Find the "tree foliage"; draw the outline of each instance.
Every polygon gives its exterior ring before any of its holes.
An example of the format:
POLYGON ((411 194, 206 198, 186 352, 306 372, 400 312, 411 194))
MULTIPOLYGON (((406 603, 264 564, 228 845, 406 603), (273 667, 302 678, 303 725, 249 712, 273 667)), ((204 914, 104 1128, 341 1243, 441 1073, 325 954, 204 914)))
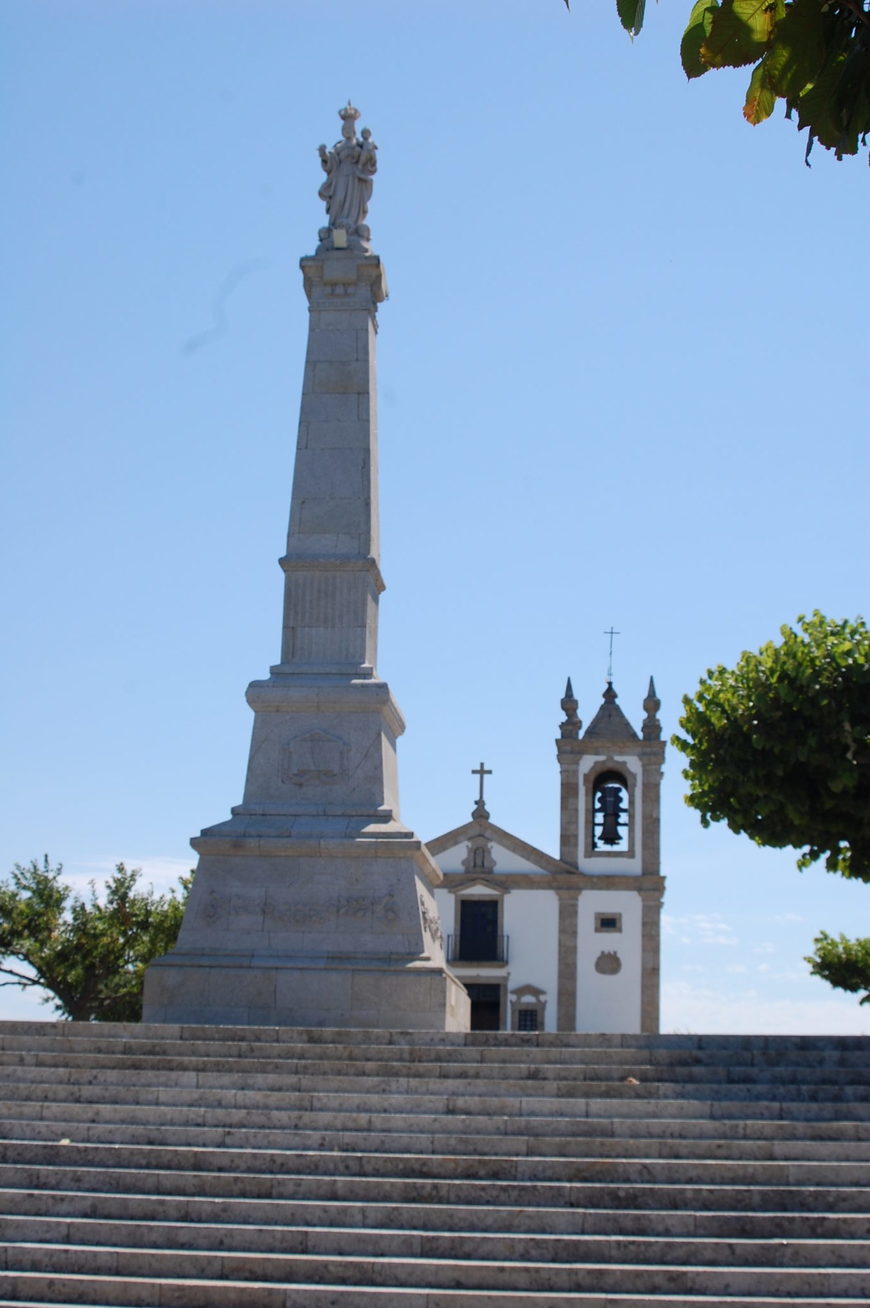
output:
MULTIPOLYGON (((681 44, 682 67, 691 80, 717 68, 753 66, 742 113, 749 123, 758 124, 770 116, 778 99, 784 103, 787 117, 796 117, 798 129, 808 129, 806 160, 816 140, 839 158, 857 153, 870 131, 870 0, 695 0, 681 44)), ((624 28, 633 36, 641 31, 646 0, 617 0, 618 15, 624 28)))
POLYGON ((88 898, 79 897, 61 878, 62 865, 52 868, 46 855, 41 866, 36 859, 26 866, 16 864, 7 882, 0 886, 0 977, 0 986, 37 987, 50 992, 46 999, 60 1016, 77 1021, 139 1021, 145 968, 151 960, 170 949, 177 938, 192 877, 180 877, 180 889, 163 896, 136 888, 142 872, 119 863, 99 896, 92 881, 88 898))
POLYGON ((798 630, 781 627, 781 644, 767 643, 756 653, 744 652, 733 669, 720 666, 707 672, 694 696, 683 697, 682 735, 673 736, 673 744, 687 756, 688 803, 699 811, 703 825, 724 820, 732 831, 746 834, 760 845, 801 849, 800 868, 823 858, 828 871, 870 882, 870 631, 862 619, 836 621, 817 613, 798 619, 798 630))
POLYGON ((841 934, 837 939, 822 931, 814 940, 815 952, 804 960, 810 963, 811 973, 827 981, 833 986, 851 993, 866 991, 859 1001, 861 1005, 870 1003, 870 938, 849 939, 841 934))

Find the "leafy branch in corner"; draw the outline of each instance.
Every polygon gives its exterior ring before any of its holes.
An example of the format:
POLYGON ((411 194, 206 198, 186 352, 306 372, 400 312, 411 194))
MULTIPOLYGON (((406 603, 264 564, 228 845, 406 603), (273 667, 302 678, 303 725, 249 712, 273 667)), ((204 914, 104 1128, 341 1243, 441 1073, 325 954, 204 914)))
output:
MULTIPOLYGON (((779 99, 784 103, 787 118, 796 118, 798 130, 807 129, 806 162, 816 141, 840 159, 857 153, 870 131, 870 0, 695 0, 681 43, 681 62, 688 78, 694 79, 716 68, 753 66, 742 113, 753 126, 770 117, 779 99)), ((617 0, 617 12, 623 27, 634 37, 643 27, 645 0, 617 0)))

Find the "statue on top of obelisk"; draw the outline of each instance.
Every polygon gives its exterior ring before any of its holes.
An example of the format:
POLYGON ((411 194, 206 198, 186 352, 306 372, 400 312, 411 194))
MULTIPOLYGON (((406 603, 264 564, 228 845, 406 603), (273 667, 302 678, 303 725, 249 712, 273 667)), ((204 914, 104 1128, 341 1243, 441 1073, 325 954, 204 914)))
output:
POLYGON ((370 253, 370 230, 365 221, 373 185, 372 179, 377 169, 377 149, 369 128, 362 128, 361 139, 356 136, 356 122, 360 116, 359 111, 349 103, 337 112, 342 120, 342 137, 329 151, 322 143, 318 148, 322 168, 327 175, 318 192, 320 198, 325 202, 329 224, 319 230, 318 254, 330 249, 355 249, 370 253))

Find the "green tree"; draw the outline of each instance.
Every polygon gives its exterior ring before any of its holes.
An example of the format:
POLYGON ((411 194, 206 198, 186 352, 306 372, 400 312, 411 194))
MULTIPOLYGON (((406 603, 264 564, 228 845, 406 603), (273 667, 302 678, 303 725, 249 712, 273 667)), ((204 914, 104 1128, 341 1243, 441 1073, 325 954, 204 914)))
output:
POLYGON ((827 981, 833 986, 851 993, 866 991, 859 1001, 861 1005, 870 1003, 870 938, 849 939, 841 934, 837 939, 822 931, 814 940, 815 952, 804 960, 810 963, 810 972, 827 981))
MULTIPOLYGON (((743 112, 748 122, 755 125, 770 117, 778 99, 784 103, 787 118, 795 116, 798 130, 807 129, 806 160, 816 140, 839 158, 856 154, 870 132, 870 13, 867 0, 695 0, 681 44, 682 66, 690 79, 722 67, 752 67, 743 112)), ((646 0, 616 0, 620 22, 632 36, 641 31, 646 0)))
MULTIPOLYGON (((829 872, 870 882, 870 631, 863 620, 830 620, 817 611, 810 617, 798 617, 798 630, 783 625, 780 644, 766 643, 757 653, 743 652, 733 670, 720 666, 708 671, 694 695, 683 698, 682 733, 671 741, 686 757, 687 803, 699 811, 703 826, 724 820, 732 831, 747 835, 759 845, 800 849, 798 865, 802 870, 821 859, 829 872)), ((813 973, 848 991, 870 990, 870 940, 835 939, 821 933, 810 961, 813 973)))
POLYGON ((5 884, 0 885, 0 969, 0 986, 37 987, 49 992, 45 999, 60 1016, 77 1021, 139 1021, 145 968, 151 960, 172 948, 177 936, 193 874, 179 879, 179 889, 162 896, 136 888, 142 872, 118 863, 100 898, 92 881, 88 898, 77 896, 70 885, 61 881, 62 865, 52 868, 46 855, 41 866, 36 859, 26 866, 16 865, 5 884))

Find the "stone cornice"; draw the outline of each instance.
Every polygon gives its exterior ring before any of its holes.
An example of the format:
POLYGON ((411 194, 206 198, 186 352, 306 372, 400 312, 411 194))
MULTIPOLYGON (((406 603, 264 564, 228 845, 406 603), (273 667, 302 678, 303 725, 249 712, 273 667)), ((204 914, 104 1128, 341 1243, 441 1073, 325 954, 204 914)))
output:
POLYGON ((377 594, 383 593, 385 586, 378 562, 374 557, 355 557, 308 555, 296 553, 291 555, 285 555, 277 561, 285 574, 296 572, 370 572, 377 594))
MULTIPOLYGON (((664 893, 665 879, 657 876, 636 876, 628 874, 592 875, 569 869, 557 873, 495 872, 487 875, 487 885, 506 891, 536 889, 577 894, 596 890, 640 893, 642 897, 659 897, 664 893)), ((470 882, 466 873, 442 872, 444 887, 454 892, 470 882)))
POLYGON ((255 712, 295 712, 355 714, 380 710, 388 728, 396 737, 404 732, 405 722, 386 682, 378 679, 357 679, 350 677, 336 677, 334 681, 323 677, 299 675, 291 665, 287 665, 287 674, 283 677, 278 664, 275 676, 267 681, 254 681, 249 684, 246 694, 247 702, 255 712))

